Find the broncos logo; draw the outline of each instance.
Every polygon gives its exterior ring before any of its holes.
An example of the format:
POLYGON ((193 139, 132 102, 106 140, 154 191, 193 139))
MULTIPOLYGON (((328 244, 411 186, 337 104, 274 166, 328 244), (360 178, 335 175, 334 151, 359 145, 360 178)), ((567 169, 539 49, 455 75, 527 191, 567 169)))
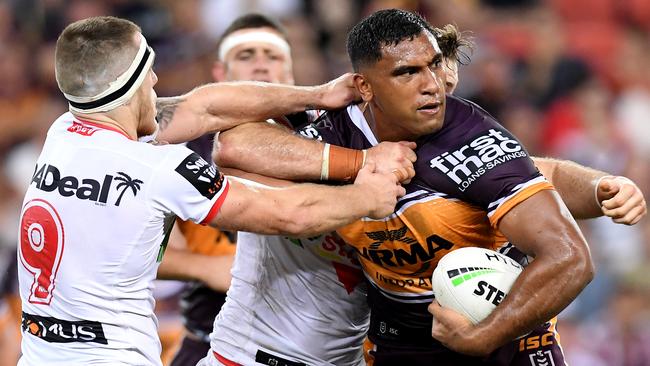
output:
POLYGON ((398 241, 403 242, 409 244, 413 244, 418 242, 414 239, 409 237, 404 237, 408 229, 405 225, 400 228, 395 230, 387 230, 368 232, 364 233, 371 239, 376 241, 370 244, 370 249, 378 249, 381 244, 387 241, 398 241))

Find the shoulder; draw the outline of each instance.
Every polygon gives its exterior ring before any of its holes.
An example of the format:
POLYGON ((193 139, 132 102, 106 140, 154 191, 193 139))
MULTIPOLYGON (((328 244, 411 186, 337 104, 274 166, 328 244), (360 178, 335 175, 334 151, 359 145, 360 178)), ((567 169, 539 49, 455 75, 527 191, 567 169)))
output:
POLYGON ((475 104, 464 99, 448 96, 448 113, 445 117, 445 123, 442 129, 436 133, 425 137, 418 144, 416 172, 424 183, 453 196, 484 207, 508 192, 514 187, 533 179, 537 178, 539 174, 523 145, 506 129, 497 122, 491 115, 475 104))
POLYGON ((378 142, 367 123, 361 111, 357 105, 350 105, 343 108, 325 111, 310 125, 309 125, 297 131, 302 135, 309 138, 315 138, 335 145, 358 149, 370 148, 378 142))
POLYGON ((461 138, 469 133, 475 132, 479 132, 487 127, 492 127, 497 126, 501 127, 496 118, 491 115, 481 107, 475 103, 466 99, 457 96, 447 95, 446 98, 445 117, 443 126, 439 134, 442 135, 450 134, 453 138, 461 138))

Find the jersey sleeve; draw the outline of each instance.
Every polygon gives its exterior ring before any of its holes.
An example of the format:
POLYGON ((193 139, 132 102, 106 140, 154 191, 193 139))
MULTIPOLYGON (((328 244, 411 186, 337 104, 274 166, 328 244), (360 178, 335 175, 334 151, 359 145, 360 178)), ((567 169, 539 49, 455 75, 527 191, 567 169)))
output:
POLYGON ((439 189, 450 196, 480 207, 486 211, 492 226, 496 228, 501 218, 514 207, 536 193, 553 187, 537 169, 523 145, 513 135, 486 112, 473 103, 448 96, 447 116, 445 122, 450 124, 422 148, 418 153, 418 172, 425 172, 421 177, 428 186, 439 189))
POLYGON ((175 146, 156 174, 156 184, 153 190, 153 200, 163 210, 174 214, 183 220, 190 220, 197 223, 207 224, 216 216, 228 193, 229 183, 227 179, 217 168, 214 164, 208 162, 192 151, 182 146, 175 146))
POLYGON ((364 134, 351 120, 348 113, 347 108, 337 110, 327 111, 319 115, 314 122, 296 130, 300 135, 335 145, 356 149, 366 149, 373 146, 364 135, 364 134))

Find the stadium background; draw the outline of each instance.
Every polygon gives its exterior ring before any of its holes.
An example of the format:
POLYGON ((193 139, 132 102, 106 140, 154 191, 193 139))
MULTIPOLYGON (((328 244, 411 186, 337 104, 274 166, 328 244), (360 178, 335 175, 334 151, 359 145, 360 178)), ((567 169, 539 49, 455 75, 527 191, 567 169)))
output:
MULTIPOLYGON (((232 19, 248 11, 258 11, 278 18, 286 25, 291 39, 296 81, 300 86, 323 82, 350 69, 345 51, 345 35, 350 26, 369 13, 380 8, 395 7, 418 11, 436 26, 452 22, 462 30, 471 31, 477 44, 469 65, 461 67, 458 94, 476 101, 497 117, 525 143, 531 154, 569 159, 634 179, 650 198, 650 112, 650 0, 355 0, 205 0, 167 1, 0 0, 0 276, 4 296, 0 310, 0 365, 14 365, 19 337, 15 292, 15 250, 18 218, 22 197, 48 127, 67 108, 54 80, 53 58, 55 38, 67 23, 93 15, 117 15, 137 22, 157 52, 155 69, 160 79, 156 88, 159 96, 178 95, 210 80, 210 68, 214 59, 216 39, 232 19)), ((596 279, 563 314, 559 329, 571 366, 650 366, 650 220, 645 218, 633 228, 616 225, 606 218, 580 222, 598 266, 596 279)), ((168 337, 180 330, 173 293, 178 286, 162 283, 159 287, 161 326, 168 337)))

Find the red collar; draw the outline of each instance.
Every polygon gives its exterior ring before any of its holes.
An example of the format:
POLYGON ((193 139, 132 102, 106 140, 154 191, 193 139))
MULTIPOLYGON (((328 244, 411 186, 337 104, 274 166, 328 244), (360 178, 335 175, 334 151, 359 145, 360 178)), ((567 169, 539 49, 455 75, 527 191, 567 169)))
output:
POLYGON ((119 129, 109 126, 85 120, 75 116, 75 119, 81 122, 83 126, 84 125, 87 125, 94 128, 112 131, 120 134, 127 138, 127 139, 132 140, 125 132, 119 129))

